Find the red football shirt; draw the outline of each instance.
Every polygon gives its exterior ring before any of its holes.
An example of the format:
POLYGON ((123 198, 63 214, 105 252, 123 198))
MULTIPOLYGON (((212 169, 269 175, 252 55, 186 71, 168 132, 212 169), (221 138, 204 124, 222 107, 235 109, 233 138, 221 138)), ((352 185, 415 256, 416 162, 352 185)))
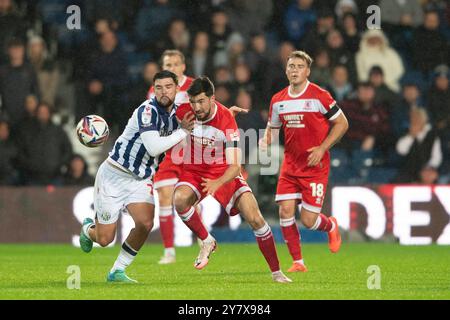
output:
MULTIPOLYGON (((203 122, 196 120, 196 124, 190 135, 190 137, 184 152, 183 170, 194 171, 207 178, 216 179, 223 175, 228 167, 225 155, 225 148, 228 146, 237 147, 240 137, 237 124, 231 112, 224 106, 216 101, 216 109, 211 119, 207 121, 203 122)), ((192 111, 190 104, 183 104, 177 110, 176 115, 181 120, 187 112, 192 111)))
POLYGON ((327 151, 320 164, 314 167, 307 167, 307 159, 310 153, 306 151, 312 147, 319 146, 325 139, 329 131, 329 120, 335 119, 341 112, 337 106, 335 101, 327 91, 308 81, 304 91, 295 95, 291 93, 289 87, 282 90, 273 96, 270 104, 269 121, 269 126, 276 128, 283 128, 285 137, 285 149, 283 167, 281 170, 295 176, 304 176, 318 171, 329 170, 329 165, 330 157, 327 151))

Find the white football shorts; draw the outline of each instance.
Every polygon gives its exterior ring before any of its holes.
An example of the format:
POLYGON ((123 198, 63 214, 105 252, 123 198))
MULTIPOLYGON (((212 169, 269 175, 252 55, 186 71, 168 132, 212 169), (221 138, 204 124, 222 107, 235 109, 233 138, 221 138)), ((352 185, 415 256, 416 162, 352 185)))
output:
POLYGON ((151 179, 140 180, 131 174, 124 172, 105 161, 101 165, 98 170, 95 181, 94 196, 94 208, 99 224, 112 224, 116 222, 122 212, 126 212, 127 205, 131 203, 149 203, 154 204, 153 187, 151 179))

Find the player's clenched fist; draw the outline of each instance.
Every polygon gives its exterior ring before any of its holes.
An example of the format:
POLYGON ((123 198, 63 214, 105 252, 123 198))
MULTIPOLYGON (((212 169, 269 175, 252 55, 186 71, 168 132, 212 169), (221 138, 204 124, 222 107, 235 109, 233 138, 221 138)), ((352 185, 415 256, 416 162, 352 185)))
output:
POLYGON ((189 112, 187 113, 186 113, 181 121, 177 118, 177 119, 179 122, 181 127, 185 130, 189 131, 189 132, 194 128, 195 122, 194 123, 195 116, 193 112, 189 112))

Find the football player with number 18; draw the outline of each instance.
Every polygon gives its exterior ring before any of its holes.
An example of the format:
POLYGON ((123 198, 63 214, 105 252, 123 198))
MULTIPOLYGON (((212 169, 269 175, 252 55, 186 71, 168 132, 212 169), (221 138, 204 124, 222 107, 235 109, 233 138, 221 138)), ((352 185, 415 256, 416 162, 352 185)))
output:
POLYGON ((348 122, 344 114, 329 93, 315 84, 308 81, 312 59, 308 54, 302 51, 295 51, 290 54, 287 63, 286 74, 290 85, 274 95, 270 103, 269 120, 264 136, 260 141, 260 148, 265 149, 271 144, 279 133, 281 127, 285 137, 285 147, 284 158, 277 187, 275 200, 279 205, 280 224, 283 236, 294 262, 288 272, 307 272, 301 253, 300 236, 295 219, 295 212, 298 204, 300 208, 300 217, 304 226, 312 230, 328 232, 329 248, 332 253, 338 252, 341 242, 337 221, 334 217, 328 217, 321 212, 328 181, 330 162, 329 149, 340 140, 348 128, 348 122))

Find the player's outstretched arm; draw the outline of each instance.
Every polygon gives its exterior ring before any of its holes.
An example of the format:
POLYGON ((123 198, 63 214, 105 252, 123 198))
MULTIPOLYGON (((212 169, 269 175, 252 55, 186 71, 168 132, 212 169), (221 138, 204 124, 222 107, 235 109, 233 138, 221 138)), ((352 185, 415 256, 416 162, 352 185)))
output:
POLYGON ((227 163, 229 166, 222 176, 214 180, 202 178, 204 182, 202 184, 203 188, 203 192, 213 195, 221 186, 231 181, 237 177, 240 173, 241 169, 240 162, 241 164, 241 150, 238 148, 232 147, 225 149, 227 163))
POLYGON ((181 128, 174 131, 171 135, 167 136, 160 136, 159 131, 154 130, 142 132, 141 134, 141 138, 146 149, 150 156, 155 157, 161 154, 170 149, 181 141, 186 138, 186 137, 194 127, 194 119, 195 117, 192 112, 188 112, 180 122, 181 128))
POLYGON ((315 166, 319 164, 324 154, 342 138, 348 129, 349 126, 348 121, 343 112, 341 112, 335 119, 330 121, 332 123, 332 127, 329 134, 320 146, 316 146, 307 150, 310 154, 308 157, 308 166, 315 166))

